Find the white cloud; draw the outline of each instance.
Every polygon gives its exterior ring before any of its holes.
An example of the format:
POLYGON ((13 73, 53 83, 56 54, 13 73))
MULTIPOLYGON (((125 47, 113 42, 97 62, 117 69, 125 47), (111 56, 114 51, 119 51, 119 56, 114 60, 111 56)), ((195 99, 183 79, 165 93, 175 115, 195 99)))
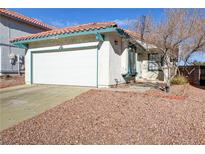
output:
POLYGON ((117 19, 113 21, 116 22, 119 26, 124 28, 127 27, 133 26, 133 25, 136 21, 136 19, 117 19))
MULTIPOLYGON (((59 19, 60 20, 53 19, 51 19, 47 21, 47 23, 58 28, 61 28, 71 26, 77 25, 80 23, 76 22, 75 22, 67 20, 59 19)), ((130 28, 131 28, 131 30, 134 25, 136 21, 136 19, 116 19, 112 22, 116 22, 117 23, 119 27, 126 28, 130 28)))
POLYGON ((53 20, 49 22, 49 24, 54 26, 60 28, 71 26, 77 25, 78 23, 77 22, 73 22, 62 20, 53 20))

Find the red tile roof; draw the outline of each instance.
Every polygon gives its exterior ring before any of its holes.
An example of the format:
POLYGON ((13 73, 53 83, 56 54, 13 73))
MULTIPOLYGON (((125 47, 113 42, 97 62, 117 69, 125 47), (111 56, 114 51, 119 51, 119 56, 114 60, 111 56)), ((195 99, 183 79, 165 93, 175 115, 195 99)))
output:
POLYGON ((141 38, 140 34, 136 32, 129 30, 123 29, 124 31, 125 32, 130 36, 135 39, 138 40, 142 39, 141 38))
POLYGON ((67 33, 71 33, 76 32, 83 31, 103 29, 111 27, 117 27, 117 24, 114 22, 99 22, 97 23, 91 23, 85 24, 74 26, 64 28, 56 29, 52 30, 39 33, 26 35, 26 36, 17 37, 10 41, 11 42, 20 41, 28 39, 41 38, 54 35, 58 35, 67 33))
POLYGON ((20 21, 25 22, 29 24, 31 24, 35 26, 40 27, 43 29, 48 30, 54 29, 57 27, 51 26, 50 26, 36 19, 35 19, 28 17, 16 12, 8 10, 9 9, 0 8, 0 15, 2 15, 7 16, 20 21))

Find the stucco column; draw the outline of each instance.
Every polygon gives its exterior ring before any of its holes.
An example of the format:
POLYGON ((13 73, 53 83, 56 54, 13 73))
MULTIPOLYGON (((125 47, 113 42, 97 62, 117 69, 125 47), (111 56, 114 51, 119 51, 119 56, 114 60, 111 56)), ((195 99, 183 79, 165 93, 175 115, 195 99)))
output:
POLYGON ((128 73, 128 51, 129 51, 128 47, 126 48, 125 49, 122 54, 121 57, 121 74, 125 75, 126 74, 128 73))
POLYGON ((140 54, 136 52, 136 70, 137 72, 136 79, 138 79, 142 78, 142 69, 141 71, 142 67, 141 64, 142 66, 141 55, 140 54))

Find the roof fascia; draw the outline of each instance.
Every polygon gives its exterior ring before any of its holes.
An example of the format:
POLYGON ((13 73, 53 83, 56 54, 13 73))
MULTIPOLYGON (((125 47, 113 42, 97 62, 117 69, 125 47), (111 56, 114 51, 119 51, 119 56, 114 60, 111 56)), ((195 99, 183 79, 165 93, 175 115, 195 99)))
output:
POLYGON ((24 40, 17 41, 11 42, 13 45, 22 44, 27 44, 31 42, 42 41, 44 40, 57 39, 71 37, 75 36, 88 35, 92 35, 92 34, 96 35, 97 33, 101 33, 112 32, 116 31, 116 27, 108 27, 110 28, 99 29, 84 31, 74 32, 72 33, 68 33, 56 35, 52 35, 44 37, 34 38, 32 38, 24 40))
MULTIPOLYGON (((27 49, 28 47, 28 43, 47 40, 53 39, 57 39, 71 37, 75 36, 90 35, 96 35, 96 40, 103 41, 104 41, 104 37, 102 33, 112 32, 116 32, 122 37, 128 40, 133 40, 132 37, 128 36, 130 35, 128 34, 121 29, 116 27, 108 27, 110 28, 105 28, 92 30, 82 31, 70 33, 61 34, 57 35, 52 35, 44 37, 36 38, 32 38, 24 40, 12 42, 11 44, 23 48, 27 49)), ((141 46, 144 49, 141 45, 141 44, 136 41, 135 40, 135 44, 134 41, 133 44, 141 46)))

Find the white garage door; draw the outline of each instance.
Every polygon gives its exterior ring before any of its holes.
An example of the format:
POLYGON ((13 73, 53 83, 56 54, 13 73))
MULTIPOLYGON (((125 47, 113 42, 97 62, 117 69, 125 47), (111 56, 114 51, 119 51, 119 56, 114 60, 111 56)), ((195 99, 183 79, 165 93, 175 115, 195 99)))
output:
POLYGON ((85 49, 87 50, 67 51, 53 52, 49 52, 33 53, 32 68, 33 83, 42 84, 51 84, 68 85, 89 86, 96 86, 97 70, 97 65, 96 50, 98 49, 85 49))

